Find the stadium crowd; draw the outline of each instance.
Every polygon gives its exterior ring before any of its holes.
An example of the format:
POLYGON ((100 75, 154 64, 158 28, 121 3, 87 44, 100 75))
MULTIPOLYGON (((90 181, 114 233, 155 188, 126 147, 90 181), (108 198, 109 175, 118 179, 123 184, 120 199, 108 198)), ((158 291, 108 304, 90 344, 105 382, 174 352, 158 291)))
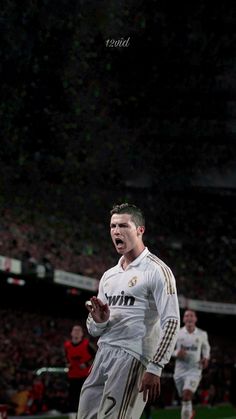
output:
POLYGON ((66 361, 63 343, 68 336, 73 323, 72 319, 50 317, 50 316, 11 310, 1 310, 0 342, 0 363, 1 377, 0 387, 1 391, 0 398, 0 403, 8 405, 9 414, 17 415, 41 413, 55 409, 63 412, 67 411, 67 398, 68 394, 66 374, 63 370, 66 366, 66 361), (40 368, 59 368, 59 372, 52 374, 46 371, 40 375, 40 368))
POLYGON ((37 216, 29 214, 25 211, 16 213, 10 209, 4 209, 1 214, 0 229, 1 233, 0 246, 0 254, 2 255, 21 260, 27 267, 29 272, 34 272, 36 264, 42 263, 47 264, 54 268, 66 271, 80 273, 93 276, 102 272, 104 265, 101 258, 97 258, 94 254, 94 244, 80 240, 78 228, 74 222, 55 216, 45 216, 37 212, 37 216))

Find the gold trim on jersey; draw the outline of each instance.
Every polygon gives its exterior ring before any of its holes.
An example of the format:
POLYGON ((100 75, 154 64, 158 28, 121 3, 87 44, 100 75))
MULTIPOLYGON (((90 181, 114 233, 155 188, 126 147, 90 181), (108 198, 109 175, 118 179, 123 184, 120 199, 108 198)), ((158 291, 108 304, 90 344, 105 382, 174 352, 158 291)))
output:
POLYGON ((178 327, 178 320, 176 319, 170 319, 168 321, 164 331, 164 334, 161 341, 158 349, 152 360, 153 363, 159 363, 162 359, 166 352, 166 351, 170 344, 173 339, 173 338, 177 331, 178 327))
POLYGON ((173 275, 169 267, 162 261, 156 256, 152 254, 149 254, 147 257, 154 262, 161 268, 166 284, 167 293, 168 295, 172 295, 176 293, 173 279, 173 275))

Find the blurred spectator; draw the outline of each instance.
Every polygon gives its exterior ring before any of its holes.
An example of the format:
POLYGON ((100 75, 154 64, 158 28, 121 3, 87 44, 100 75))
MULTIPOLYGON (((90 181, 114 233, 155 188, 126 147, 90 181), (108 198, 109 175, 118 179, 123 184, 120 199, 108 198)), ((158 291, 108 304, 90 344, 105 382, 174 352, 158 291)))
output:
POLYGON ((11 400, 15 405, 15 412, 14 412, 16 416, 24 415, 29 414, 29 406, 28 404, 30 396, 30 387, 26 386, 25 386, 21 384, 16 392, 12 395, 11 400))
POLYGON ((82 386, 85 380, 89 373, 94 357, 96 350, 90 341, 84 335, 84 331, 81 325, 73 325, 71 332, 71 339, 65 341, 64 344, 65 353, 68 365, 68 381, 69 385, 68 396, 68 412, 77 412, 78 408, 79 399, 82 386))

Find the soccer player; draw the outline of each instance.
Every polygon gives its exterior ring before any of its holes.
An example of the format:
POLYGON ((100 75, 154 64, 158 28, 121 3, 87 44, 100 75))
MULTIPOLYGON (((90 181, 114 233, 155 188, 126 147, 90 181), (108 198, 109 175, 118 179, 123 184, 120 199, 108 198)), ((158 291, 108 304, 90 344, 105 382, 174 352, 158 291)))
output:
POLYGON ((179 332, 175 350, 172 355, 176 358, 175 364, 174 379, 177 390, 182 402, 181 413, 181 419, 192 419, 194 415, 192 404, 193 396, 199 385, 202 375, 202 370, 208 367, 208 365, 210 354, 210 346, 208 340, 208 333, 196 327, 197 320, 197 316, 194 310, 187 309, 184 313, 183 318, 184 327, 181 328, 179 332))
POLYGON ((164 262, 150 252, 143 242, 143 236, 145 229, 145 221, 141 210, 134 205, 125 203, 120 205, 115 205, 111 211, 110 226, 111 239, 120 257, 118 264, 105 272, 100 281, 98 296, 92 297, 87 305, 89 312, 87 323, 89 333, 93 336, 100 336, 98 342, 98 349, 92 369, 82 388, 77 419, 117 419, 140 418, 146 402, 155 402, 160 393, 160 380, 162 369, 169 360, 174 349, 180 324, 178 303, 175 280, 171 270, 164 262))
POLYGON ((84 331, 81 325, 73 325, 71 332, 71 339, 65 341, 64 346, 65 354, 68 365, 68 382, 69 386, 68 391, 68 411, 72 413, 73 412, 77 412, 78 408, 79 397, 82 386, 88 374, 95 355, 96 350, 87 338, 84 337, 84 331))

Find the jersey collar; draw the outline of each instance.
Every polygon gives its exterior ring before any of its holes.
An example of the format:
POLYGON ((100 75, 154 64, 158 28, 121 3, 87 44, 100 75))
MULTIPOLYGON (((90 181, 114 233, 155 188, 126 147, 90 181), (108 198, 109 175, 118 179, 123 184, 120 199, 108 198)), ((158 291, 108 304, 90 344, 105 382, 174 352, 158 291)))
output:
MULTIPOLYGON (((147 256, 148 253, 150 253, 147 247, 145 247, 145 248, 139 256, 129 264, 129 268, 131 266, 136 266, 140 263, 143 258, 147 256)), ((119 259, 118 264, 118 265, 123 271, 121 263, 123 256, 119 259)))
POLYGON ((184 326, 185 332, 189 334, 195 334, 197 331, 196 325, 194 330, 193 331, 193 332, 190 333, 190 331, 189 333, 186 327, 186 326, 184 326))

